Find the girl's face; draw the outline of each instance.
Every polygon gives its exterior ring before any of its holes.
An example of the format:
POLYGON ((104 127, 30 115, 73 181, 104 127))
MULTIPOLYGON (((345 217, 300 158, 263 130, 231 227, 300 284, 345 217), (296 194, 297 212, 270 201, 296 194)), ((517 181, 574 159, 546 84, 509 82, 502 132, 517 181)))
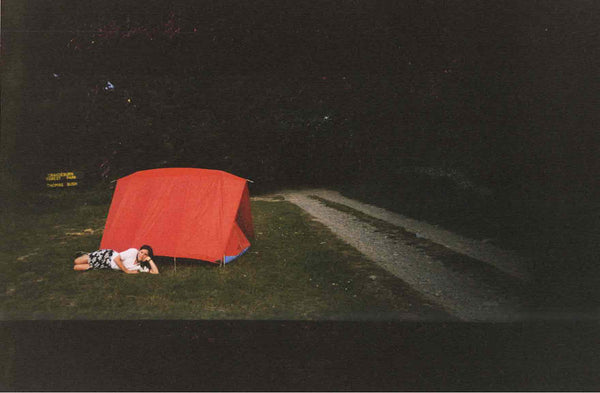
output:
POLYGON ((147 259, 149 259, 149 253, 147 249, 142 249, 138 251, 137 258, 139 262, 144 261, 147 259))

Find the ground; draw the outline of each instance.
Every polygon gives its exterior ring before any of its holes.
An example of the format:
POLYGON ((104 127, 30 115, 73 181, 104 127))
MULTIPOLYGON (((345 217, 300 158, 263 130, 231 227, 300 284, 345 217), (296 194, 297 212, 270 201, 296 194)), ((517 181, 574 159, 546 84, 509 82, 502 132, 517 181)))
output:
POLYGON ((312 189, 299 191, 286 190, 260 199, 274 202, 285 200, 297 205, 326 226, 341 239, 421 293, 427 300, 437 304, 459 319, 469 321, 505 321, 526 320, 536 316, 528 300, 528 260, 510 251, 500 249, 485 241, 472 240, 432 225, 405 217, 371 205, 347 198, 337 192, 323 189, 312 189))

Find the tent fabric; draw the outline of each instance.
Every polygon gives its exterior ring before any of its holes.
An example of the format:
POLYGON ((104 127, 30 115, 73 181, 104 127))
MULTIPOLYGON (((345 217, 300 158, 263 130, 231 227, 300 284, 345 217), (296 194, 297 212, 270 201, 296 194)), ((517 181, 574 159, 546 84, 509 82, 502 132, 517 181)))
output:
POLYGON ((143 244, 151 245, 156 255, 227 263, 245 252, 250 245, 249 239, 254 235, 247 180, 222 171, 193 168, 164 168, 137 172, 118 180, 110 207, 100 248, 109 248, 117 250, 124 250, 131 247, 137 248, 143 244))

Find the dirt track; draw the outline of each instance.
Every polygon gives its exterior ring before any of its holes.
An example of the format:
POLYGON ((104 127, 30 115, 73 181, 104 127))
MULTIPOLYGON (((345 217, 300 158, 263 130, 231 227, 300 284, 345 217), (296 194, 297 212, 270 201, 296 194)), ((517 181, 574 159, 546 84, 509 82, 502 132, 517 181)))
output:
POLYGON ((466 321, 513 321, 529 319, 531 315, 523 298, 523 288, 527 286, 526 259, 485 242, 468 239, 426 223, 417 221, 383 209, 346 198, 334 191, 319 189, 299 191, 287 190, 277 194, 299 206, 343 240, 421 293, 428 301, 436 303, 458 319, 466 321), (366 215, 375 220, 381 220, 398 228, 412 236, 401 238, 393 236, 354 214, 327 206, 324 200, 337 203, 366 215), (424 246, 443 247, 445 254, 457 254, 458 258, 439 258, 423 251, 424 246), (418 239, 420 244, 416 245, 412 239, 418 239))

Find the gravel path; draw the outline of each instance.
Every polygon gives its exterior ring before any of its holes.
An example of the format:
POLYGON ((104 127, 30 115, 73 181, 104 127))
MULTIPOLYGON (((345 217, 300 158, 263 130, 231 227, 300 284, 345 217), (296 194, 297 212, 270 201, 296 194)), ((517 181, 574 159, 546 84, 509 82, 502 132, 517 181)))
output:
POLYGON ((502 286, 490 285, 490 279, 485 282, 478 280, 478 275, 449 267, 448 264, 427 255, 414 245, 380 231, 372 225, 353 215, 328 206, 311 196, 316 196, 320 198, 350 207, 365 214, 404 229, 430 241, 444 246, 454 251, 478 260, 484 265, 489 263, 502 277, 498 277, 498 282, 508 280, 524 282, 527 278, 524 268, 526 261, 511 253, 488 244, 462 237, 428 224, 404 217, 377 207, 346 198, 334 191, 319 189, 298 191, 284 191, 278 194, 300 207, 328 228, 340 238, 421 293, 428 301, 436 303, 458 319, 468 321, 513 321, 527 319, 528 313, 518 295, 502 286))

